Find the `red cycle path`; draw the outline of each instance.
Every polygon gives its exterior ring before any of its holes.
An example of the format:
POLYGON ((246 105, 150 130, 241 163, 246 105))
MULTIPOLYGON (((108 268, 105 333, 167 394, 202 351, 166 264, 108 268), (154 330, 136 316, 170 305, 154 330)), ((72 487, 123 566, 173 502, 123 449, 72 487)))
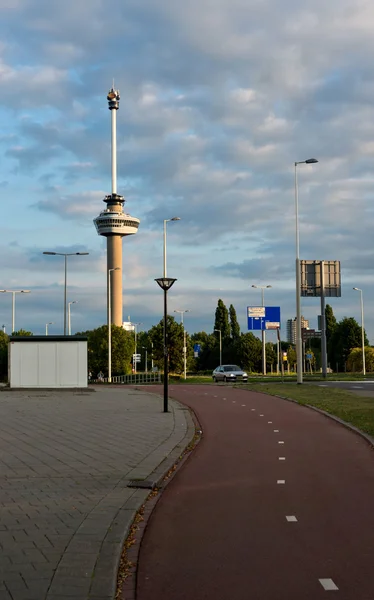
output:
POLYGON ((374 600, 374 452, 365 441, 342 426, 307 408, 273 397, 223 386, 185 386, 171 386, 170 395, 194 409, 202 426, 203 438, 192 455, 165 490, 150 519, 141 546, 137 578, 137 600, 316 600, 331 596, 341 600, 374 600), (288 521, 285 517, 295 517, 297 521, 288 521))

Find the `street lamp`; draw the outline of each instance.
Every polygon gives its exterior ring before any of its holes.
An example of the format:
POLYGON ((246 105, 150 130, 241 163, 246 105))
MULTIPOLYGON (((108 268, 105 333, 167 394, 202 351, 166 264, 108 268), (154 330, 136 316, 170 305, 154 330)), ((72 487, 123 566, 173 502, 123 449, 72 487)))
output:
POLYGON ((296 343, 297 365, 297 384, 303 384, 303 371, 302 348, 301 308, 301 284, 300 261, 300 257, 299 252, 300 248, 299 235, 299 225, 298 202, 298 192, 297 169, 298 164, 314 164, 319 162, 314 157, 303 161, 298 161, 294 163, 295 169, 295 206, 296 228, 296 343))
POLYGON ((181 220, 180 217, 175 217, 168 219, 164 219, 164 225, 163 246, 163 263, 164 267, 163 272, 163 277, 167 279, 167 259, 166 254, 167 256, 166 239, 167 227, 167 223, 171 221, 177 221, 181 220))
POLYGON ((220 359, 220 367, 222 364, 222 334, 221 330, 217 329, 214 329, 215 332, 219 332, 219 341, 220 359))
POLYGON ((135 352, 134 350, 135 357, 133 363, 134 372, 136 375, 137 369, 137 326, 144 324, 141 322, 135 322, 137 323, 132 323, 130 324, 134 325, 134 332, 135 352))
POLYGON ((191 312, 189 309, 181 310, 175 309, 177 310, 174 310, 175 313, 179 313, 181 316, 181 322, 183 329, 183 347, 184 367, 184 378, 186 381, 186 375, 187 357, 186 336, 186 331, 184 325, 184 313, 191 312))
POLYGON ((142 345, 142 349, 146 350, 145 351, 145 373, 149 372, 148 371, 147 364, 147 347, 143 346, 142 345))
POLYGON ((177 280, 173 278, 162 277, 155 280, 160 287, 164 292, 164 337, 163 341, 164 351, 164 412, 168 412, 168 355, 167 332, 167 292, 177 280))
POLYGON ((111 374, 112 361, 111 350, 111 325, 112 327, 111 318, 111 273, 121 269, 117 266, 116 268, 108 269, 107 278, 107 315, 108 337, 108 381, 110 384, 112 379, 111 374))
POLYGON ((362 350, 363 370, 363 374, 365 377, 366 373, 366 369, 365 348, 365 341, 364 320, 364 312, 363 297, 363 293, 362 289, 355 287, 352 289, 360 292, 361 310, 361 319, 362 341, 362 350))
POLYGON ((76 256, 89 255, 89 252, 62 253, 49 251, 44 251, 43 254, 45 255, 60 256, 64 256, 65 269, 64 270, 64 334, 66 337, 66 326, 67 306, 67 256, 76 256))
POLYGON ((71 304, 78 303, 78 301, 70 301, 68 304, 68 334, 70 337, 71 333, 71 310, 70 308, 71 304))
POLYGON ((48 336, 48 327, 50 324, 54 324, 54 322, 48 322, 47 324, 46 322, 45 331, 45 335, 48 336))
MULTIPOLYGON (((261 332, 262 334, 262 369, 263 375, 266 375, 266 340, 265 331, 263 328, 261 332)), ((262 307, 264 307, 265 306, 264 301, 264 290, 273 286, 269 285, 263 286, 252 284, 252 288, 256 288, 261 289, 262 299, 262 307)))
POLYGON ((18 293, 22 294, 26 293, 30 293, 30 290, 0 290, 1 293, 11 293, 12 295, 12 333, 16 332, 15 331, 15 295, 18 293))

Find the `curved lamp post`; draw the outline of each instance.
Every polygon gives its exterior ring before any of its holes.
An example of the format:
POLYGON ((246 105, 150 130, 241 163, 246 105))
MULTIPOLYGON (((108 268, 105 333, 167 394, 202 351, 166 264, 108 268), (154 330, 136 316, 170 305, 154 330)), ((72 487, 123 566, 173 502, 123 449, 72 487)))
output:
POLYGON ((296 343, 297 365, 297 384, 303 384, 303 371, 302 348, 301 314, 301 281, 299 247, 300 247, 299 234, 299 222, 298 199, 297 165, 302 164, 314 164, 319 162, 314 157, 303 161, 298 161, 294 163, 295 171, 295 206, 296 228, 296 343))
POLYGON ((30 290, 10 290, 4 289, 6 290, 0 290, 1 293, 11 293, 12 295, 12 334, 14 333, 15 329, 15 297, 18 293, 22 294, 26 293, 30 293, 30 290))
POLYGON ((167 332, 167 293, 177 279, 165 277, 154 279, 160 287, 164 292, 164 341, 163 339, 164 352, 164 412, 168 412, 168 355, 167 332))

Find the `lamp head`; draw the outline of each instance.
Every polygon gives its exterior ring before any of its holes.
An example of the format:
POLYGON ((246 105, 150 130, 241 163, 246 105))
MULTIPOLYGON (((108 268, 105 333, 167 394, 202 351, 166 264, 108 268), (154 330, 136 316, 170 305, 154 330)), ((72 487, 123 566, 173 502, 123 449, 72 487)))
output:
POLYGON ((56 255, 56 252, 44 251, 46 252, 43 252, 44 255, 56 255))
POLYGON ((155 279, 155 280, 162 290, 163 289, 164 291, 168 291, 177 280, 177 279, 165 277, 161 277, 163 278, 159 278, 155 279))
POLYGON ((305 160, 305 163, 308 164, 314 164, 319 162, 318 160, 314 158, 312 158, 305 160))

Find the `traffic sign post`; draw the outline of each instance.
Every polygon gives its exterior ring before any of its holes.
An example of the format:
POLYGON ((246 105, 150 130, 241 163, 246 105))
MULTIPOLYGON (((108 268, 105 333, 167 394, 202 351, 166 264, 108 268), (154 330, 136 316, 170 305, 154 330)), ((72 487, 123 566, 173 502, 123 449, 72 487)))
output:
POLYGON ((280 307, 264 307, 247 307, 248 330, 260 331, 264 330, 279 329, 281 328, 281 322, 280 307))

